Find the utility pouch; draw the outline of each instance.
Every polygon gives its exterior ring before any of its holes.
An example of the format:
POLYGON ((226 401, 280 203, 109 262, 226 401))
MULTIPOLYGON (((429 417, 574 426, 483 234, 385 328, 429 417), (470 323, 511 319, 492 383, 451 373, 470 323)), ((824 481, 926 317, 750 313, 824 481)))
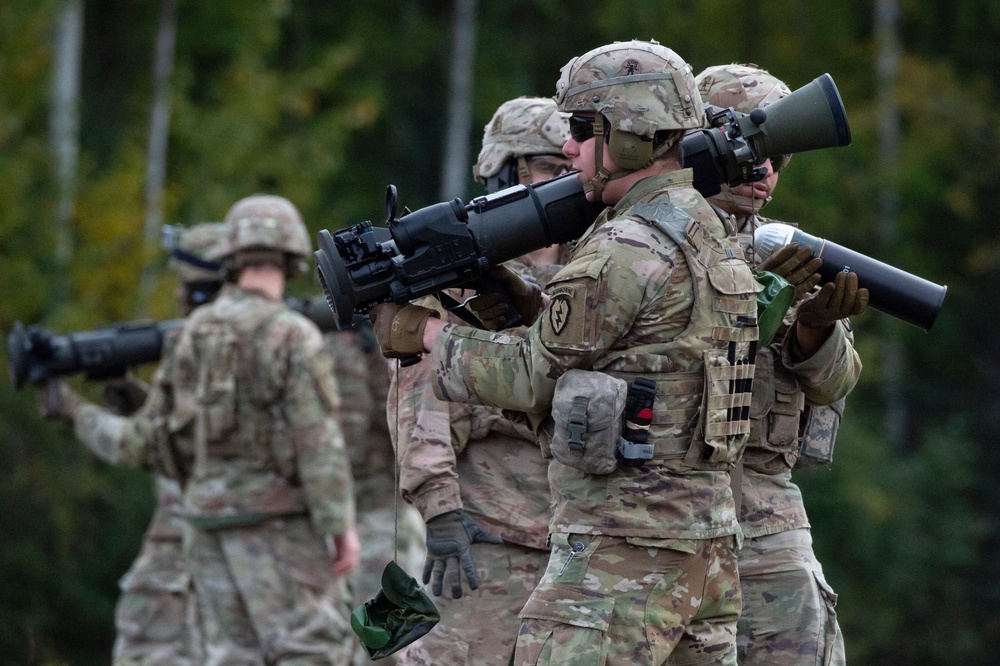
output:
POLYGON ((845 401, 843 398, 829 406, 810 406, 806 408, 803 417, 804 421, 799 454, 795 464, 795 468, 808 468, 826 465, 832 463, 835 441, 843 413, 845 401))
POLYGON ((625 467, 640 467, 647 461, 653 459, 654 445, 648 442, 649 429, 653 416, 653 406, 657 390, 656 383, 648 379, 640 377, 634 379, 628 390, 622 435, 619 439, 617 453, 619 462, 625 467))
POLYGON ((617 449, 621 434, 628 389, 625 381, 600 372, 571 369, 562 375, 556 383, 552 406, 553 431, 551 445, 552 456, 561 463, 590 474, 609 474, 618 467, 617 449))

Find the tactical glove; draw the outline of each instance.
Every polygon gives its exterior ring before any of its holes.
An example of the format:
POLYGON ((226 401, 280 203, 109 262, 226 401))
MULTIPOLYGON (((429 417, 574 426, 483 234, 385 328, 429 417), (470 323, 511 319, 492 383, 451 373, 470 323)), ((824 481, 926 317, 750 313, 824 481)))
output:
POLYGON ((448 577, 451 583, 452 598, 457 599, 463 595, 459 565, 464 572, 471 590, 478 589, 479 583, 471 552, 471 544, 476 543, 502 544, 500 538, 486 531, 460 508, 431 518, 426 524, 427 536, 427 556, 423 572, 423 584, 428 584, 433 578, 432 591, 435 596, 442 596, 444 577, 448 577))
POLYGON ((799 248, 798 243, 792 243, 779 249, 758 265, 758 270, 771 272, 785 279, 795 290, 793 303, 798 302, 820 282, 821 278, 818 271, 823 261, 819 258, 812 258, 813 250, 807 246, 799 248))
POLYGON ((423 307, 410 304, 383 303, 375 306, 369 313, 369 317, 372 321, 374 332, 383 356, 387 358, 401 358, 418 355, 425 353, 422 337, 426 322, 431 317, 441 317, 436 311, 423 307))
POLYGON ((842 319, 862 314, 867 308, 869 300, 868 289, 859 289, 857 274, 839 272, 833 282, 825 284, 812 298, 804 302, 798 309, 797 320, 799 324, 811 328, 818 329, 827 328, 842 319))
POLYGON ((86 400, 62 381, 58 379, 50 379, 43 386, 36 388, 36 400, 40 414, 43 418, 65 422, 72 425, 74 412, 79 406, 86 404, 86 400))
POLYGON ((542 308, 542 291, 538 285, 524 280, 515 272, 503 265, 492 268, 488 276, 496 283, 497 290, 484 292, 469 302, 469 306, 488 330, 500 330, 505 328, 505 323, 510 307, 513 306, 521 316, 522 323, 529 326, 537 317, 542 308))

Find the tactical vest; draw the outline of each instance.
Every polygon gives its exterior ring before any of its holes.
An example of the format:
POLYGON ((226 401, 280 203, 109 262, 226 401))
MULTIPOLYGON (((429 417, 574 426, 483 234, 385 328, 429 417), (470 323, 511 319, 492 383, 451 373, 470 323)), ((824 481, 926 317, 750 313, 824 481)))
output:
POLYGON ((593 368, 629 382, 637 376, 655 381, 657 390, 648 440, 654 443, 653 461, 678 470, 724 470, 741 456, 750 428, 749 411, 756 351, 756 292, 760 289, 733 235, 727 235, 723 222, 702 223, 669 202, 640 202, 629 209, 629 215, 651 224, 671 238, 683 252, 693 283, 694 303, 687 328, 672 340, 629 349, 611 351, 593 368))
POLYGON ((189 333, 197 358, 179 360, 189 371, 178 373, 179 380, 175 386, 177 406, 170 417, 181 456, 189 460, 190 478, 187 485, 185 507, 190 514, 225 516, 232 521, 218 523, 210 521, 201 526, 208 527, 256 521, 270 515, 302 513, 306 510, 305 498, 297 478, 291 429, 284 417, 279 402, 281 387, 269 374, 279 370, 262 366, 256 350, 268 327, 287 307, 283 303, 261 298, 250 308, 241 308, 235 318, 228 309, 232 301, 224 296, 197 313, 189 333))

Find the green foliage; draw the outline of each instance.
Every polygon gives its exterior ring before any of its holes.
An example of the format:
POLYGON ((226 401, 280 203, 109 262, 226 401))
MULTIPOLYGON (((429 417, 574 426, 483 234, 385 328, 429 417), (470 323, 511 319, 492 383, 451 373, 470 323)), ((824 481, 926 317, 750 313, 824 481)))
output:
MULTIPOLYGON (((738 5, 722 0, 604 3, 575 0, 478 2, 472 146, 499 103, 518 95, 552 95, 559 70, 570 58, 612 40, 655 38, 684 56, 696 71, 725 62, 756 62, 797 88, 825 72, 833 74, 848 109, 854 138, 850 147, 795 156, 767 213, 949 287, 945 307, 929 335, 871 312, 857 321, 858 348, 866 367, 852 396, 832 468, 800 473, 818 552, 840 600, 839 612, 853 663, 989 663, 1000 645, 1000 590, 989 582, 1000 551, 997 433, 1000 417, 991 400, 1000 394, 1000 302, 993 295, 1000 273, 998 237, 1000 54, 990 47, 1000 25, 1000 8, 985 0, 954 3, 901 1, 902 60, 895 95, 901 113, 900 160, 894 172, 881 163, 872 4, 782 0, 738 5), (892 451, 883 437, 885 342, 892 339, 902 348, 908 414, 905 445, 892 451), (899 209, 894 238, 881 232, 879 202, 885 186, 896 187, 899 209)), ((444 131, 451 32, 451 4, 424 0, 331 3, 282 0, 179 0, 166 189, 166 220, 182 224, 221 219, 234 200, 257 191, 280 193, 299 205, 312 232, 382 217, 385 185, 395 183, 403 204, 414 209, 435 202, 444 131)), ((162 253, 142 245, 152 55, 160 3, 86 0, 85 9, 79 181, 72 221, 72 258, 61 274, 54 261, 56 187, 47 134, 52 49, 46 48, 59 1, 0 3, 0 280, 0 331, 17 319, 69 332, 139 315, 175 316, 170 276, 163 270, 150 304, 139 303, 138 276, 147 262, 165 268, 162 253)), ((0 576, 17 584, 0 585, 0 650, 4 663, 106 663, 112 639, 115 583, 134 557, 151 509, 148 477, 93 462, 67 429, 39 422, 30 396, 0 384, 0 534, 0 576)), ((479 194, 469 172, 467 194, 479 194)))

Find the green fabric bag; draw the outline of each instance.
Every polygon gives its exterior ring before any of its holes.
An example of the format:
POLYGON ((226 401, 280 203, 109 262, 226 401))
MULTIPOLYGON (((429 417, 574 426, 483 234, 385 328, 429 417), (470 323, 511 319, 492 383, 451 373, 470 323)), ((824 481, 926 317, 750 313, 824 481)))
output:
POLYGON ((439 622, 440 616, 436 608, 421 586, 394 561, 390 561, 383 571, 380 591, 370 600, 354 609, 351 615, 351 626, 360 639, 365 651, 371 659, 376 660, 392 654, 427 634, 439 622))
POLYGON ((770 343, 782 323, 783 319, 791 304, 796 290, 782 277, 768 271, 761 271, 756 274, 756 280, 765 288, 757 293, 758 315, 757 315, 759 335, 758 345, 762 347, 770 343))

